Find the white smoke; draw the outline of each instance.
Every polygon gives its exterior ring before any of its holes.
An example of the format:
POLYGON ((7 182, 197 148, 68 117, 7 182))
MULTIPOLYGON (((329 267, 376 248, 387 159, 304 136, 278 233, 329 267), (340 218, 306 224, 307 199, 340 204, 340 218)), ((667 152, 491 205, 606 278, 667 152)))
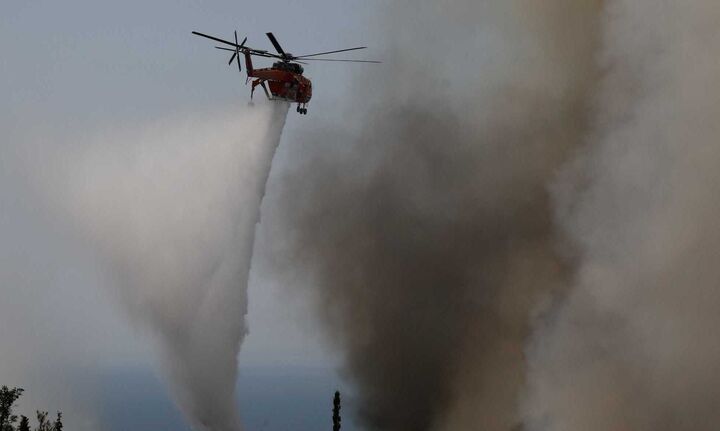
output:
POLYGON ((596 126, 586 150, 562 174, 555 188, 559 220, 579 258, 575 287, 539 329, 530 349, 529 395, 525 408, 527 429, 560 431, 651 430, 715 430, 720 422, 720 342, 715 331, 720 321, 720 224, 716 221, 720 208, 720 144, 720 59, 720 3, 704 0, 661 2, 650 0, 613 0, 605 3, 603 65, 606 71, 597 99, 596 126))
POLYGON ((240 429, 234 396, 239 346, 246 333, 247 283, 260 204, 273 155, 280 140, 288 105, 273 104, 203 118, 177 119, 160 122, 144 129, 115 132, 91 139, 76 151, 64 149, 63 156, 51 165, 60 167, 48 175, 47 189, 55 202, 107 263, 116 281, 116 295, 127 308, 131 319, 151 331, 159 342, 162 361, 176 400, 195 428, 222 431, 240 429))

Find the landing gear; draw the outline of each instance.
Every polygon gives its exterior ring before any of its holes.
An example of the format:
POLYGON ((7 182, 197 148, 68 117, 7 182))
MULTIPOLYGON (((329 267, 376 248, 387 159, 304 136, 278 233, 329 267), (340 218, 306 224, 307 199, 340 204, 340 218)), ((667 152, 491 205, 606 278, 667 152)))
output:
POLYGON ((303 107, 299 104, 298 105, 296 108, 296 112, 297 112, 302 115, 307 115, 307 108, 303 107))
POLYGON ((263 80, 261 79, 256 79, 252 82, 251 91, 251 102, 253 99, 253 97, 255 89, 258 85, 261 86, 269 100, 273 100, 272 99, 263 80))

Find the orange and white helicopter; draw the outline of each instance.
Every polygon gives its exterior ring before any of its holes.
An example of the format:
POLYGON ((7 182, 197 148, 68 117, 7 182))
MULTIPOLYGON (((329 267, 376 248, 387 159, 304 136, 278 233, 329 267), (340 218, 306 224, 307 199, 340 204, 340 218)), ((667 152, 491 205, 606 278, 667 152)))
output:
POLYGON ((240 44, 235 31, 235 42, 225 40, 205 34, 194 31, 192 33, 232 47, 216 46, 217 49, 233 52, 227 65, 230 65, 236 60, 238 71, 242 71, 240 57, 241 53, 245 59, 247 76, 246 83, 253 78, 251 90, 251 101, 255 90, 258 85, 262 87, 267 97, 271 100, 281 100, 298 104, 296 110, 299 114, 307 114, 307 105, 312 97, 312 83, 307 77, 303 76, 304 70, 301 64, 306 64, 305 61, 350 62, 359 63, 381 63, 378 61, 339 59, 311 58, 336 53, 363 49, 367 47, 357 47, 297 56, 284 51, 272 32, 266 34, 278 54, 245 46, 247 36, 240 44), (251 56, 280 59, 269 68, 254 69, 251 56))

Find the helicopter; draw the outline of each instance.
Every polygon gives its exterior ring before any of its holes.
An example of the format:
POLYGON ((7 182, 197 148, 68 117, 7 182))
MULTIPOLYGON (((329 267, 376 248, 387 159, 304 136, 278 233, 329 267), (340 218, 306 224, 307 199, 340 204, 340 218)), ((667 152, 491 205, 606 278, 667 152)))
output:
POLYGON ((307 77, 303 76, 304 70, 301 64, 307 64, 306 61, 347 62, 360 63, 381 63, 380 61, 339 59, 313 58, 330 54, 365 49, 367 48, 363 46, 296 56, 284 50, 272 32, 265 33, 277 53, 273 53, 266 50, 257 49, 246 46, 247 36, 239 44, 236 30, 234 34, 235 38, 234 42, 194 31, 193 34, 224 44, 226 46, 215 46, 216 49, 233 52, 227 65, 232 65, 233 61, 237 63, 238 70, 242 72, 240 56, 244 56, 247 75, 246 84, 252 79, 250 99, 252 103, 253 96, 257 86, 261 87, 269 100, 279 100, 297 104, 296 111, 303 115, 307 115, 307 106, 312 97, 312 82, 307 77), (277 59, 270 68, 253 68, 252 56, 277 59))

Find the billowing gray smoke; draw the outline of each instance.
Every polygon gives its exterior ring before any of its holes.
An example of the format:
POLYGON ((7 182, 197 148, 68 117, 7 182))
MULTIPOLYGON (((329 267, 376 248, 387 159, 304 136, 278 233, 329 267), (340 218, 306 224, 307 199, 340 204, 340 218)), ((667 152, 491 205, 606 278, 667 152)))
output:
POLYGON ((718 163, 720 49, 720 4, 711 1, 659 2, 651 0, 555 1, 519 1, 415 2, 385 12, 392 22, 385 39, 394 43, 385 81, 368 83, 378 88, 360 131, 327 127, 302 143, 308 159, 287 180, 277 216, 292 240, 275 239, 277 249, 288 253, 280 264, 296 263, 289 274, 310 287, 332 339, 345 354, 346 373, 358 389, 360 415, 369 430, 525 430, 533 431, 712 430, 720 423, 720 345, 715 334, 720 307, 718 163), (528 348, 529 320, 538 323, 528 348))
POLYGON ((96 137, 76 147, 64 147, 62 156, 52 164, 60 170, 49 173, 47 187, 53 199, 74 221, 78 230, 95 246, 101 259, 115 275, 116 295, 126 307, 134 322, 150 330, 159 341, 159 352, 175 398, 194 427, 204 430, 231 431, 240 429, 234 393, 237 371, 237 353, 246 331, 244 321, 247 304, 247 281, 259 208, 274 151, 279 142, 287 111, 286 103, 204 117, 198 115, 161 122, 141 130, 119 131, 96 137))
POLYGON ((558 0, 546 1, 519 1, 395 2, 385 11, 385 39, 390 45, 381 82, 367 82, 358 95, 362 127, 321 125, 309 136, 299 137, 299 164, 286 174, 279 193, 268 205, 271 242, 278 271, 284 271, 289 288, 307 288, 315 300, 328 335, 344 354, 347 375, 356 388, 360 417, 369 430, 509 430, 519 423, 516 406, 524 377, 523 352, 530 314, 541 297, 564 286, 565 268, 554 252, 552 213, 546 186, 585 132, 586 101, 595 80, 594 58, 599 1, 558 0))
POLYGON ((609 0, 604 22, 603 66, 607 70, 600 89, 594 130, 578 159, 564 170, 555 187, 559 211, 559 221, 576 253, 578 266, 572 292, 543 323, 531 347, 530 394, 526 404, 528 430, 580 430, 688 431, 715 430, 720 422, 720 344, 716 333, 720 317, 720 226, 717 221, 720 205, 718 163, 720 156, 720 64, 717 53, 720 49, 720 3, 712 1, 660 2, 649 0, 609 0))

